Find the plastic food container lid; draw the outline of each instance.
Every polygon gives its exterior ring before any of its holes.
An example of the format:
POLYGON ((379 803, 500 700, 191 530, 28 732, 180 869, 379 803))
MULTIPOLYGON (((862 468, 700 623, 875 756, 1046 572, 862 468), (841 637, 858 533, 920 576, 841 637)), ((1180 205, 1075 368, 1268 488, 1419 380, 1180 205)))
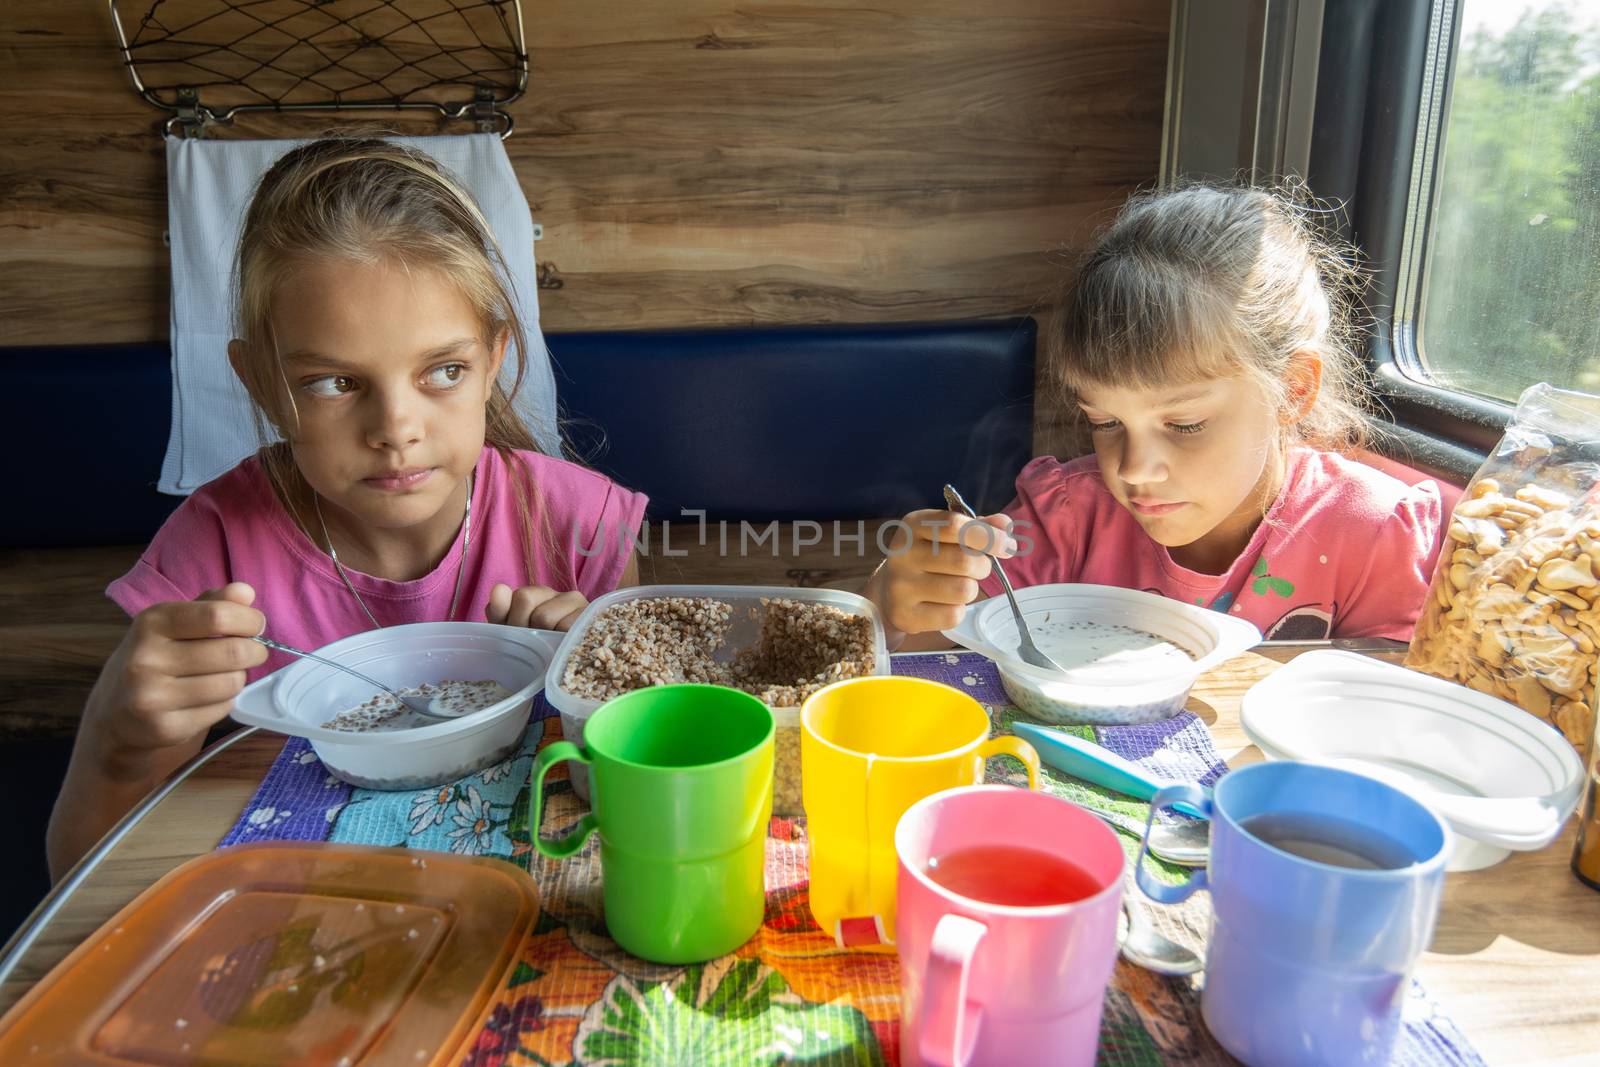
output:
MULTIPOLYGON (((872 624, 875 662, 872 674, 887 675, 891 671, 883 625, 875 605, 869 599, 847 591, 810 587, 765 587, 702 585, 649 585, 616 590, 595 600, 582 613, 556 651, 545 680, 545 697, 559 712, 585 722, 603 702, 566 691, 563 682, 568 661, 595 620, 611 605, 634 600, 669 598, 708 598, 733 605, 734 610, 727 638, 715 657, 720 661, 729 660, 739 650, 755 642, 760 633, 760 613, 752 620, 747 609, 760 607, 763 599, 786 599, 827 605, 853 615, 866 616, 872 624)), ((778 726, 798 726, 800 707, 772 708, 778 726)))
POLYGON ((1584 768, 1575 751, 1557 730, 1507 702, 1451 682, 1345 651, 1319 650, 1298 656, 1247 691, 1241 703, 1241 722, 1248 737, 1270 757, 1333 762, 1402 787, 1434 808, 1458 834, 1502 849, 1537 850, 1553 841, 1578 802, 1584 768))
POLYGON ((538 913, 537 889, 525 873, 504 861, 401 849, 314 843, 268 843, 227 849, 190 861, 162 878, 80 945, 0 1020, 0 1064, 204 1065, 212 1066, 452 1064, 487 1017, 493 999, 538 913))

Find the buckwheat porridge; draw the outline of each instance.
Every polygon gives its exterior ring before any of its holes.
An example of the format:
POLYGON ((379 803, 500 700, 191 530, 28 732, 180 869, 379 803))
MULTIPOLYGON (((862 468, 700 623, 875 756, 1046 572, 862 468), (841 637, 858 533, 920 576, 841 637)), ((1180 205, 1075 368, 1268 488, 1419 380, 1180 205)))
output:
MULTIPOLYGON (((871 619, 827 604, 783 598, 761 598, 761 608, 745 608, 749 618, 760 622, 756 639, 735 651, 726 646, 736 620, 733 605, 707 597, 655 597, 626 601, 611 606, 594 620, 568 661, 561 686, 575 696, 602 701, 643 687, 686 682, 723 685, 751 693, 773 708, 798 708, 813 692, 835 681, 872 674, 876 668, 875 634, 871 619)), ((799 725, 780 725, 775 732, 775 813, 798 814, 801 810, 799 725)))
POLYGON ((602 700, 642 687, 687 682, 715 684, 741 689, 776 707, 795 707, 816 690, 837 680, 870 674, 876 664, 871 619, 829 605, 781 598, 762 598, 761 632, 754 643, 719 659, 733 621, 733 606, 710 598, 664 597, 626 601, 613 605, 596 618, 567 663, 562 686, 579 697, 602 700))

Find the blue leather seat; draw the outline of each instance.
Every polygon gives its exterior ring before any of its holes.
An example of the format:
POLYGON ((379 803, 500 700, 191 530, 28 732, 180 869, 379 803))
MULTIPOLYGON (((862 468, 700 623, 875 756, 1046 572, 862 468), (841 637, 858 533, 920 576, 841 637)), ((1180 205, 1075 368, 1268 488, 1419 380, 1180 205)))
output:
MULTIPOLYGON (((681 508, 703 508, 711 519, 884 518, 939 504, 941 484, 953 481, 975 505, 993 511, 1010 500, 1014 475, 1030 456, 1035 324, 1022 318, 948 323, 548 334, 573 454, 652 498, 652 516, 677 519, 681 508)), ((165 343, 0 349, 8 388, 0 391, 0 418, 14 436, 14 503, 0 540, 5 547, 147 542, 180 500, 155 491, 170 424, 170 353, 165 343)))
POLYGON ((898 516, 919 507, 942 507, 941 486, 950 481, 976 506, 991 512, 1011 501, 1015 475, 1031 455, 1035 325, 1030 317, 948 323, 547 334, 556 369, 557 392, 570 423, 564 429, 577 455, 622 483, 649 493, 653 518, 675 519, 682 509, 703 509, 714 519, 820 519, 898 516))
POLYGON ((54 547, 147 542, 182 498, 161 494, 155 488, 165 451, 171 418, 170 349, 162 343, 12 348, 0 349, 0 362, 8 387, 0 391, 0 422, 12 436, 14 503, 0 533, 0 545, 54 547))

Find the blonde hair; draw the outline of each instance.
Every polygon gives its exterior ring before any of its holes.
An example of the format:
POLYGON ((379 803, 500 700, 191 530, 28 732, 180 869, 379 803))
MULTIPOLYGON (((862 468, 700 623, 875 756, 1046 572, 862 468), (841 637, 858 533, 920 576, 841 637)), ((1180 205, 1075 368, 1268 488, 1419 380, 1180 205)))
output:
MULTIPOLYGON (((246 214, 239 241, 234 282, 238 300, 235 332, 245 352, 236 369, 255 403, 263 439, 270 441, 269 428, 289 439, 299 418, 271 327, 274 302, 283 282, 307 259, 328 258, 367 264, 389 262, 436 271, 457 287, 476 312, 488 347, 504 340, 518 353, 514 382, 509 393, 494 382, 486 413, 485 441, 500 453, 511 472, 519 512, 529 517, 523 547, 530 582, 533 578, 535 527, 542 545, 552 545, 531 479, 525 483, 510 451, 541 451, 511 402, 524 377, 527 344, 503 255, 481 210, 459 181, 426 153, 378 136, 329 136, 296 147, 277 160, 261 178, 246 214)), ((274 490, 297 520, 310 504, 311 494, 285 441, 265 445, 257 455, 274 490)), ((545 553, 561 569, 566 557, 558 552, 545 553)))
POLYGON ((1322 362, 1321 386, 1311 408, 1288 427, 1283 444, 1297 442, 1336 451, 1360 448, 1369 438, 1361 399, 1362 369, 1353 351, 1354 329, 1349 316, 1360 279, 1353 256, 1319 233, 1311 218, 1316 208, 1298 187, 1277 189, 1197 184, 1136 195, 1082 258, 1058 305, 1058 322, 1046 355, 1054 380, 1072 401, 1083 385, 1112 383, 1156 387, 1240 374, 1253 377, 1282 412, 1293 409, 1288 374, 1297 353, 1314 352, 1322 362))

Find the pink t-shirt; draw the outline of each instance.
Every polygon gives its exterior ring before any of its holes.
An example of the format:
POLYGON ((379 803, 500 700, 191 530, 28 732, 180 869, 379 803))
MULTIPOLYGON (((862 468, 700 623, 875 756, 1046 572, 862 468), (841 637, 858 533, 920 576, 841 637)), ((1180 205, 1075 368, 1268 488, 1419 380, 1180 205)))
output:
MULTIPOLYGON (((1238 615, 1256 625, 1268 639, 1293 640, 1370 636, 1409 640, 1425 597, 1440 544, 1443 511, 1439 486, 1428 480, 1413 486, 1338 454, 1293 448, 1279 496, 1241 554, 1223 575, 1203 574, 1177 564, 1163 545, 1152 540, 1105 486, 1093 455, 1063 464, 1051 456, 1033 459, 1017 477, 1017 498, 1005 511, 1012 519, 1030 522, 1016 531, 1033 542, 1029 553, 1005 564, 1014 584, 1091 583, 1143 590, 1238 615)), ((997 576, 980 583, 985 596, 1001 593, 997 576)))
MULTIPOLYGON (((311 650, 344 636, 371 629, 371 623, 334 568, 326 552, 302 532, 279 501, 257 460, 252 457, 196 491, 171 515, 133 568, 107 588, 107 595, 132 616, 154 603, 189 599, 235 580, 249 583, 256 591, 255 605, 267 615, 267 635, 292 646, 311 650)), ((565 591, 572 588, 592 600, 615 587, 627 565, 647 499, 577 464, 531 452, 514 452, 524 486, 531 480, 548 524, 546 536, 535 534, 532 582, 565 591)), ((520 511, 509 465, 497 450, 483 448, 473 489, 471 534, 455 619, 482 622, 492 586, 500 582, 515 587, 530 584, 524 549, 524 514, 520 511)), ((460 534, 433 572, 411 581, 392 581, 344 568, 365 603, 381 625, 443 620, 450 604, 463 549, 460 534)), ((249 674, 252 680, 290 661, 277 652, 249 674)))

